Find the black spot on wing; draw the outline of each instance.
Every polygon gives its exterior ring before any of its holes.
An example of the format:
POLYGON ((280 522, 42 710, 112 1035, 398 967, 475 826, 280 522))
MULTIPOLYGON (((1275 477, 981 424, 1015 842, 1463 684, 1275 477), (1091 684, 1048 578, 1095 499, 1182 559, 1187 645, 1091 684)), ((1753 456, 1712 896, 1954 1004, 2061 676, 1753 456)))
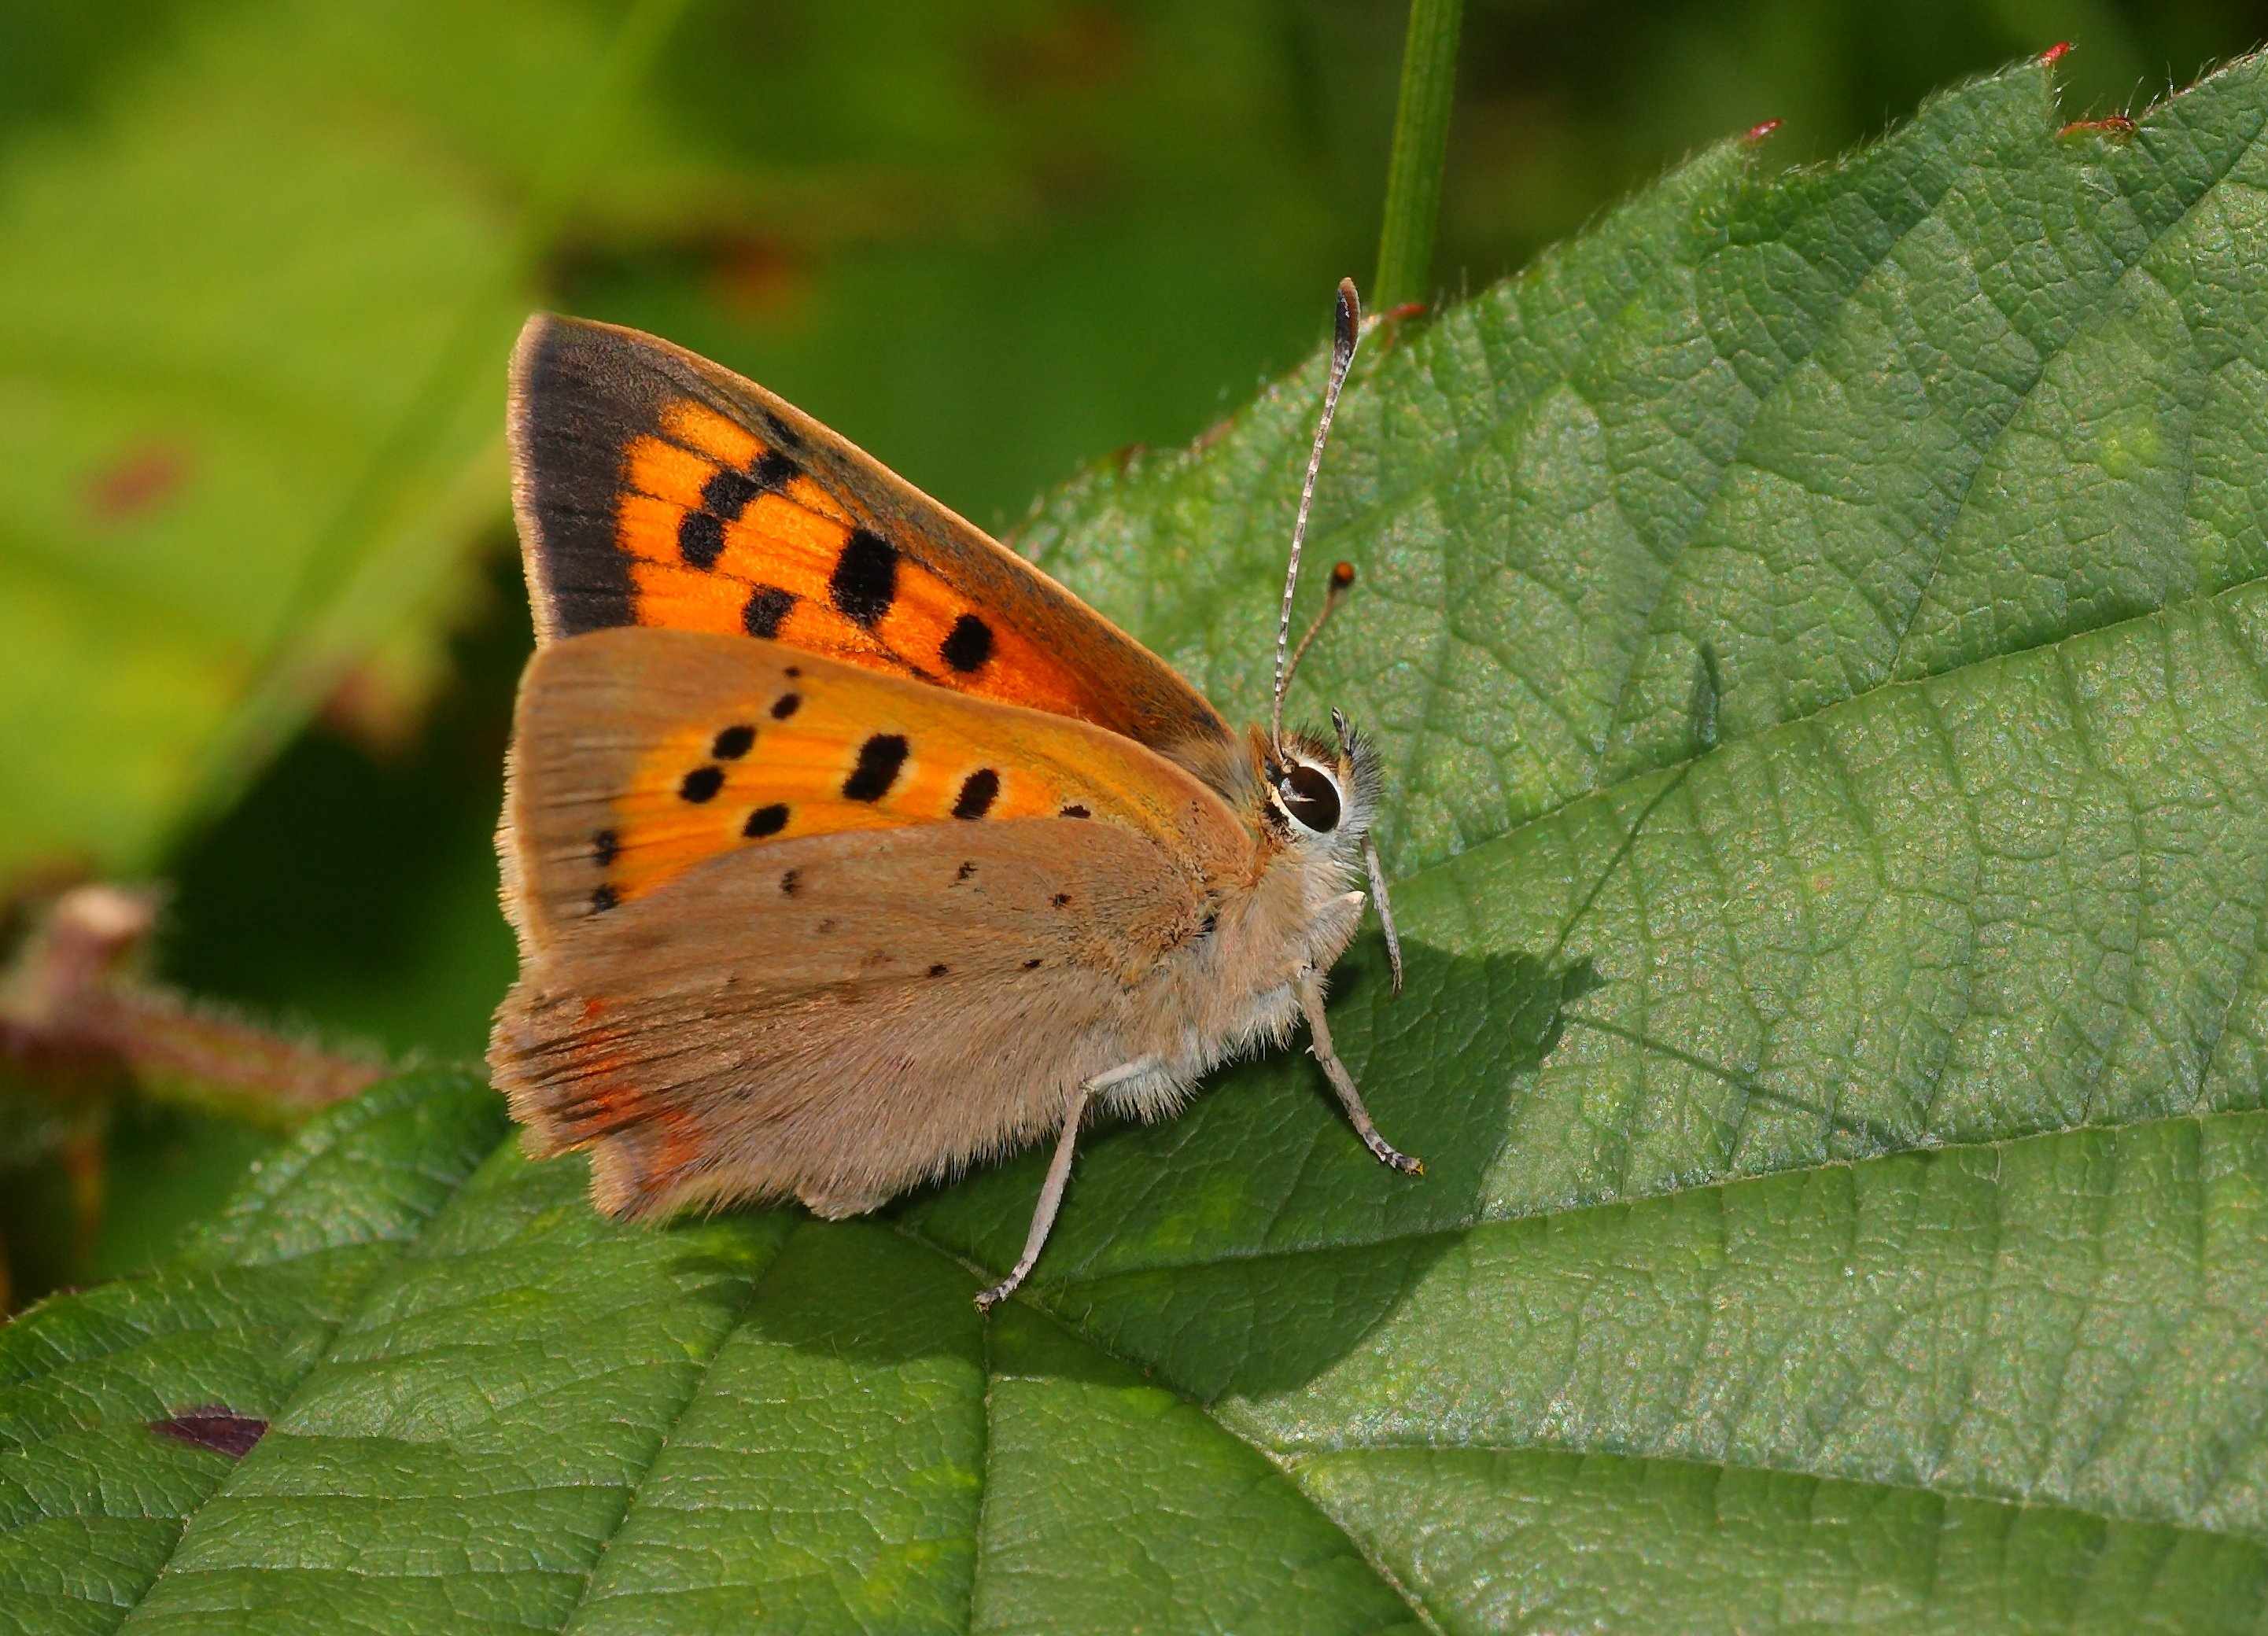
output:
POLYGON ((792 897, 800 889, 800 870, 791 868, 782 875, 778 887, 784 895, 792 897))
POLYGON ((712 743, 711 753, 713 758, 719 759, 737 759, 746 755, 755 743, 755 729, 748 724, 735 724, 720 730, 712 743))
POLYGON ((603 828, 595 832, 593 840, 593 857, 598 867, 603 869, 611 868, 619 855, 620 848, 618 833, 613 828, 603 828))
POLYGON ((612 884, 602 884, 593 890, 591 899, 591 913, 603 913, 616 906, 620 901, 617 891, 612 884))
POLYGON ((688 511, 679 521, 677 541, 681 558, 688 566, 703 570, 711 569, 722 553, 724 546, 724 525, 718 517, 704 510, 688 511))
POLYGON ((954 671, 966 674, 978 670, 990 657, 993 646, 993 635, 988 624, 976 614, 965 613, 958 618, 940 646, 940 656, 954 671))
POLYGON ((1083 819, 1091 818, 1091 811, 1086 806, 1077 803, 1066 804, 1060 811, 1058 816, 1064 818, 1083 819))
POLYGON ((893 787, 908 756, 908 742, 902 735, 877 734, 865 740, 859 751, 858 763, 842 788, 844 799, 870 803, 879 801, 893 787))
POLYGON ((743 610, 742 620, 744 629, 751 635, 766 639, 777 638, 782 625, 796 602, 795 594, 777 586, 760 583, 752 590, 743 610))
POLYGON ((839 613, 862 627, 872 630, 886 614, 895 598, 898 552, 887 539, 867 529, 853 529, 842 550, 829 581, 829 598, 839 613))
POLYGON ((800 707, 801 701, 799 694, 791 692, 781 696, 771 707, 770 714, 775 720, 785 720, 793 715, 800 707))
POLYGON ((776 450, 768 451, 757 460, 752 473, 757 493, 770 493, 783 489, 801 473, 801 466, 792 458, 776 450))
POLYGON ((790 457, 770 451, 757 459, 752 472, 732 467, 719 468, 703 483, 701 510, 688 513, 681 521, 677 536, 681 555, 688 565, 703 569, 711 569, 724 551, 725 526, 740 519, 750 503, 761 495, 780 488, 799 473, 799 467, 790 457))
POLYGON ((927 975, 932 979, 942 977, 948 973, 948 966, 942 963, 932 965, 928 969, 927 975))
POLYGON ((998 773, 991 768, 980 768, 964 780, 952 810, 953 816, 957 818, 972 820, 983 818, 994 803, 999 790, 1000 781, 998 773))
MULTIPOLYGON (((791 814, 786 804, 775 803, 758 808, 752 811, 744 825, 742 833, 747 839, 762 839, 779 833, 785 825, 791 814)), ((782 891, 792 895, 795 888, 788 883, 795 877, 794 870, 783 879, 782 891)))
POLYGON ((736 468, 726 467, 716 471, 703 486, 702 499, 703 508, 722 522, 738 521, 747 506, 762 490, 758 481, 747 473, 736 468))
POLYGON ((683 801, 696 804, 707 803, 718 794, 725 781, 722 768, 713 765, 706 765, 688 773, 681 781, 679 795, 683 801))

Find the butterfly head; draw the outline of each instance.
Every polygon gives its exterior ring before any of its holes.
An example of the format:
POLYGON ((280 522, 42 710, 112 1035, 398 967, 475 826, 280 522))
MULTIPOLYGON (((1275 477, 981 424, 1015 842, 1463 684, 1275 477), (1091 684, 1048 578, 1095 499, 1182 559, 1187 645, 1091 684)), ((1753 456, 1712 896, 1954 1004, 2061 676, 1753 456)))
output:
MULTIPOLYGON (((1273 736, 1254 734, 1261 822, 1307 883, 1307 901, 1320 911, 1348 886, 1366 876, 1387 943, 1395 990, 1402 988, 1402 959, 1378 848, 1369 832, 1383 796, 1383 772, 1376 752, 1339 712, 1333 711, 1334 738, 1301 731, 1273 736)), ((1344 930, 1329 950, 1333 957, 1344 943, 1344 930)), ((1361 904, 1360 895, 1337 901, 1361 904)))
POLYGON ((1333 711, 1336 743, 1318 734, 1296 731, 1264 743, 1262 756, 1262 793, 1270 826, 1285 843, 1308 855, 1336 859, 1351 867, 1358 865, 1383 790, 1383 775, 1376 752, 1337 711, 1333 711))

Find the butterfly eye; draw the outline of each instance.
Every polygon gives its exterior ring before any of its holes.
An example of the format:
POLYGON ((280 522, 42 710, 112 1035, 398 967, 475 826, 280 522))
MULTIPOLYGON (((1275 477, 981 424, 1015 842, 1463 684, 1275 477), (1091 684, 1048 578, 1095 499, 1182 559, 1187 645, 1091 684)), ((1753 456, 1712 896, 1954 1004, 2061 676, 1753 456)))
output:
POLYGON ((1317 834, 1329 833, 1336 828, 1341 818, 1341 803, 1337 787, 1329 775, 1314 767, 1299 763, 1287 771, 1279 781, 1278 790, 1286 811, 1307 829, 1317 834))

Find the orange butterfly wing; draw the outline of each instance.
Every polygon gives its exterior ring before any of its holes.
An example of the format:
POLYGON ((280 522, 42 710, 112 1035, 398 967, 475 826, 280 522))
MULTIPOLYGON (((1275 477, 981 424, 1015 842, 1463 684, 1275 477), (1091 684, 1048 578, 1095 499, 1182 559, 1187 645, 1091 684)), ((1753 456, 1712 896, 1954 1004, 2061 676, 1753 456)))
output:
POLYGON ((1090 723, 1211 774, 1232 740, 1226 724, 1205 700, 1155 657, 1050 578, 784 401, 700 356, 638 331, 541 314, 526 326, 513 358, 511 427, 516 507, 541 640, 630 625, 755 636, 851 665, 1090 723))
POLYGON ((530 948, 541 947, 558 928, 646 896, 711 858, 775 841, 915 825, 969 825, 1022 818, 1085 819, 1135 831, 1182 863, 1194 887, 1236 874, 1251 844, 1226 803, 1190 774, 1131 740, 1073 719, 984 701, 770 644, 704 633, 632 629, 596 632, 549 644, 534 654, 521 683, 501 846, 512 888, 506 894, 530 948))

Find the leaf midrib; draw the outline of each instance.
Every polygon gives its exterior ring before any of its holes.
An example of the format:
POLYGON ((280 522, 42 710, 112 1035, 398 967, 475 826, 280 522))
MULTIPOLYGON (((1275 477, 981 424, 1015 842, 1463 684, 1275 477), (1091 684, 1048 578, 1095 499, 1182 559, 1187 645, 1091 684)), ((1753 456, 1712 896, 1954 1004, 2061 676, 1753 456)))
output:
MULTIPOLYGON (((2016 1508, 2042 1515, 2066 1515, 2101 1522, 2163 1530, 2183 1537, 2268 1541, 2268 1533, 2209 1530, 2158 1516, 1993 1493, 1962 1485, 1933 1486, 1745 1459, 1708 1459, 1623 1449, 1604 1443, 1595 1449, 1474 1442, 1433 1443, 1408 1440, 1283 1446, 1249 1434, 1215 1412, 1213 1406, 1155 1371, 1154 1362, 1118 1350, 1042 1299, 1047 1292, 1026 1292, 1013 1297, 1073 1340, 1166 1390, 1203 1414, 1212 1428, 1259 1456, 1296 1491, 1301 1500, 1346 1538, 1353 1553, 1432 1631, 1443 1628, 1425 1602, 1403 1585, 1300 1478, 1305 1468, 1325 1459, 1376 1452, 1412 1451, 1452 1455, 1468 1452, 1529 1456, 1579 1461, 1595 1454, 1654 1466, 1796 1478, 1816 1484, 2016 1508)), ((902 1222, 892 1223, 899 1236, 981 1281, 991 1273, 902 1222)), ((983 1539, 976 1541, 978 1562, 983 1559, 983 1539)))
MULTIPOLYGON (((1011 1297, 1075 1343, 1101 1355, 1201 1412, 1212 1427, 1259 1456, 1268 1468, 1290 1481, 1283 1456, 1267 1445, 1243 1435, 1220 1420, 1210 1405, 1190 1396, 1173 1381, 1158 1381, 1150 1364, 1108 1346, 1026 1290, 1011 1297)), ((1353 1534, 1294 1480, 1290 1484, 1303 1503, 1345 1540, 1351 1552, 1430 1631, 1445 1635, 1441 1625, 1421 1600, 1383 1566, 1353 1534)), ((994 1282, 996 1273, 961 1255, 901 1219, 888 1223, 897 1236, 938 1258, 982 1288, 994 1282)), ((976 1585, 979 1582, 986 1553, 985 1507, 980 1499, 979 1524, 973 1544, 970 1636, 975 1636, 976 1585)), ((990 1336, 993 1320, 988 1314, 982 1320, 988 1449, 990 1432, 990 1393, 998 1376, 993 1368, 990 1336)), ((984 1496, 989 1497, 989 1460, 984 1496)))
MULTIPOLYGON (((761 1288, 778 1266, 799 1232, 811 1230, 808 1221, 779 1238, 765 1262, 748 1277, 746 1288, 729 1322, 719 1327, 714 1343, 699 1360, 682 1397, 664 1419, 654 1437, 652 1450, 622 1485, 624 1500, 614 1522, 598 1541, 575 1601, 560 1621, 558 1630, 570 1629, 589 1599, 610 1550, 640 1503, 644 1485, 675 1437, 683 1419, 701 1398, 719 1358, 749 1318, 761 1288)), ((578 1387, 591 1377, 584 1376, 569 1384, 578 1387)))
MULTIPOLYGON (((1722 1177, 1713 1180, 1542 1205, 1494 1215, 1476 1215, 1447 1224, 1407 1229, 1360 1237, 1316 1239, 1296 1244, 1226 1247, 1200 1258, 1141 1259, 1049 1281, 1034 1296, 1101 1286, 1134 1276, 1200 1271, 1220 1266, 1295 1260, 1314 1256, 1387 1249, 1466 1236, 1487 1230, 1514 1230, 1544 1220, 1561 1221, 1675 1198, 1772 1184, 1793 1175, 1817 1170, 1851 1169, 1926 1153, 1933 1158, 1952 1158, 1970 1153, 1995 1153, 2014 1145, 2077 1135, 2109 1135, 2240 1117, 2253 1110, 2218 1110, 2203 1114, 2175 1113, 2110 1123, 2061 1126, 1964 1142, 1921 1142, 1911 1147, 1823 1160, 1808 1160, 1752 1174, 1722 1177)), ((963 1261, 964 1266, 990 1279, 998 1274, 963 1261)), ((953 1252, 924 1239, 924 1246, 951 1257, 953 1252)))
POLYGON ((2242 1532, 2222 1532, 2156 1517, 2100 1511, 2060 1501, 1818 1471, 1764 1461, 1719 1461, 1602 1447, 1591 1449, 1482 1442, 1440 1444, 1409 1440, 1385 1440, 1375 1442, 1305 1448, 1282 1456, 1287 1471, 1344 1457, 1373 1454, 1478 1455, 1579 1464, 1593 1458, 1604 1458, 1660 1469, 1699 1471, 1721 1475, 1756 1475, 1796 1479, 1816 1485, 1918 1496, 1941 1502, 1957 1501, 2001 1507, 2041 1516, 2064 1516, 2123 1526, 2156 1529, 2180 1538, 2218 1543, 2234 1540, 2261 1544, 2268 1536, 2242 1532))
POLYGON ((1492 859, 1529 832, 1587 803, 1610 803, 1653 780, 1681 774, 1728 753, 1751 751, 1892 692, 1936 687, 1975 670, 2041 653, 2053 653, 2073 642, 2102 639, 2128 627, 2143 625, 2191 609, 2233 599, 2268 585, 2267 573, 2174 599, 2141 613, 2063 633, 2050 640, 2016 646, 1921 676, 1884 679, 1811 710, 1749 734, 1726 738, 1685 757, 1648 767, 1605 785, 1594 786, 1464 849, 1392 879, 1396 888, 1449 873, 1476 859, 1492 859))

